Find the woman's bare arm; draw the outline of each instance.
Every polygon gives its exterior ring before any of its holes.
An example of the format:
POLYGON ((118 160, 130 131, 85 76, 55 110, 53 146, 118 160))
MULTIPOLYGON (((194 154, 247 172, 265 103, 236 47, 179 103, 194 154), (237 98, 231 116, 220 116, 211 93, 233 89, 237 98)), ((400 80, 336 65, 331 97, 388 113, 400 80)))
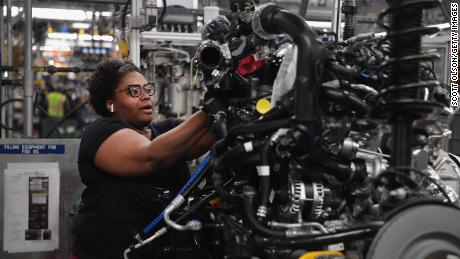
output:
POLYGON ((128 176, 143 175, 165 168, 178 159, 187 155, 188 150, 195 150, 191 147, 197 144, 202 139, 207 139, 208 129, 208 120, 207 115, 203 112, 198 112, 178 126, 150 141, 145 137, 130 129, 123 129, 113 134, 107 139, 103 143, 99 148, 96 154, 95 162, 97 166, 106 171, 115 175, 124 176, 128 176))

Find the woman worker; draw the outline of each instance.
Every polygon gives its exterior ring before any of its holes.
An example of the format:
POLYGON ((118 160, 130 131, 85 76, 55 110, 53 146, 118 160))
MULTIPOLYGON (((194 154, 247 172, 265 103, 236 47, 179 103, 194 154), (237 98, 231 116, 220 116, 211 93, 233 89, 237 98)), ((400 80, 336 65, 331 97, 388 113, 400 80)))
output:
MULTIPOLYGON (((73 228, 74 238, 73 257, 80 259, 113 259, 122 258, 124 250, 134 243, 134 235, 139 232, 156 216, 163 210, 165 205, 155 201, 155 197, 169 192, 172 197, 176 194, 189 178, 188 170, 185 160, 198 157, 208 150, 216 137, 209 131, 207 114, 202 111, 196 113, 183 122, 176 120, 168 120, 158 123, 151 123, 154 104, 153 96, 155 91, 155 86, 147 81, 136 66, 129 62, 111 60, 100 63, 89 82, 90 103, 102 118, 88 125, 82 134, 78 160, 78 166, 81 179, 86 186, 82 196, 80 209, 73 228)), ((134 254, 130 254, 130 258, 154 258, 158 251, 149 247, 141 249, 134 254)))

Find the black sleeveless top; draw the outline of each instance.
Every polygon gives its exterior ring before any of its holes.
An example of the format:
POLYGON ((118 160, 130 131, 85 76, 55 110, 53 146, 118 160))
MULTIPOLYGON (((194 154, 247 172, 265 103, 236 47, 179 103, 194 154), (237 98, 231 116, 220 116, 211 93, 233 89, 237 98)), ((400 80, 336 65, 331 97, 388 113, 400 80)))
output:
MULTIPOLYGON (((153 173, 145 176, 129 177, 122 177, 107 173, 95 165, 96 152, 103 142, 112 134, 126 127, 116 118, 101 118, 86 127, 82 135, 78 158, 78 165, 80 177, 86 188, 82 194, 80 208, 73 227, 74 241, 73 251, 79 259, 94 258, 107 258, 114 259, 123 257, 123 251, 135 242, 134 235, 142 232, 143 228, 165 208, 169 200, 174 197, 190 176, 185 160, 179 161, 166 171, 153 173)), ((180 124, 182 120, 168 120, 150 124, 152 131, 152 139, 180 124)), ((153 258, 152 251, 140 251, 143 257, 153 258)))

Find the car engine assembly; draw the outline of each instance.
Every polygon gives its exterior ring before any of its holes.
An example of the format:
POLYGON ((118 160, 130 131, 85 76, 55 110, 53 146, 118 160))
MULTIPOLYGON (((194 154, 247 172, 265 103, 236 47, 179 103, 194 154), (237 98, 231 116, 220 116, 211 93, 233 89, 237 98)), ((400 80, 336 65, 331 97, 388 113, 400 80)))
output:
POLYGON ((448 258, 460 255, 460 245, 459 212, 460 173, 457 158, 440 149, 441 140, 450 134, 436 118, 440 115, 450 114, 447 91, 437 80, 427 62, 437 57, 421 52, 421 36, 438 32, 436 28, 422 26, 423 9, 437 7, 438 1, 388 1, 389 8, 380 15, 377 22, 388 32, 355 35, 355 4, 349 0, 345 40, 320 42, 317 37, 325 32, 310 27, 303 18, 271 3, 256 6, 238 5, 231 17, 218 16, 203 27, 203 42, 192 61, 202 75, 202 84, 217 98, 225 96, 224 107, 214 115, 215 132, 219 139, 188 182, 167 208, 137 237, 139 242, 126 250, 125 257, 129 259, 129 252, 158 238, 172 228, 181 231, 194 231, 196 246, 208 258, 448 258), (271 97, 271 108, 267 109, 266 97, 271 97))

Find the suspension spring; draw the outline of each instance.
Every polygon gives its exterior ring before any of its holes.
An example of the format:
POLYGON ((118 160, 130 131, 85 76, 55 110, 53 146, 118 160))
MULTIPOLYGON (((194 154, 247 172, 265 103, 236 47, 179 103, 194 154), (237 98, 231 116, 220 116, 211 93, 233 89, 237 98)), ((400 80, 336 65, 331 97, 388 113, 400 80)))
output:
POLYGON ((393 128, 392 141, 392 158, 391 165, 395 167, 411 165, 411 156, 412 152, 410 142, 412 131, 412 124, 414 120, 425 117, 430 113, 444 107, 439 103, 427 98, 427 91, 440 85, 437 80, 421 81, 421 67, 420 62, 431 61, 439 57, 435 54, 421 54, 421 36, 439 32, 437 28, 423 26, 422 23, 424 10, 438 6, 440 2, 435 0, 387 0, 389 8, 379 15, 378 24, 387 30, 386 40, 390 42, 389 59, 380 69, 386 72, 389 77, 384 81, 382 89, 377 97, 377 104, 372 111, 374 115, 390 119, 393 128), (390 18, 388 25, 384 21, 386 17, 390 18))
POLYGON ((358 11, 358 7, 356 4, 356 0, 345 0, 342 7, 342 11, 345 15, 345 20, 343 32, 343 39, 345 40, 352 37, 356 35, 357 25, 357 20, 356 15, 358 11))

